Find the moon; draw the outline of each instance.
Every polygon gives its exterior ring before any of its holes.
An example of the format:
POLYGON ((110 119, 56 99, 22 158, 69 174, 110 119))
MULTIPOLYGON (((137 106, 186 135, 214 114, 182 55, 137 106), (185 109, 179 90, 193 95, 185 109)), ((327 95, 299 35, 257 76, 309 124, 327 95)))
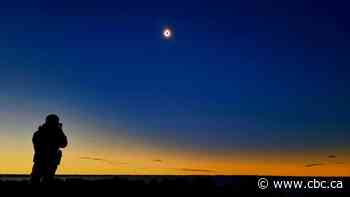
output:
POLYGON ((170 39, 172 37, 173 33, 171 29, 167 27, 168 28, 164 28, 163 33, 162 33, 164 38, 166 39, 170 39))

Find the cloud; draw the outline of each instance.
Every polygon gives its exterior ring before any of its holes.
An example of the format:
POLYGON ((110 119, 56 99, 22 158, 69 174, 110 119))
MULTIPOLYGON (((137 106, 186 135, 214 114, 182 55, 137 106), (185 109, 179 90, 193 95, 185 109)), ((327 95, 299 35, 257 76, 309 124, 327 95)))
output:
POLYGON ((209 173, 214 173, 218 172, 216 170, 202 169, 185 168, 181 168, 176 170, 179 170, 177 171, 190 172, 194 172, 209 173))
POLYGON ((111 164, 112 164, 114 163, 106 159, 94 157, 80 157, 80 159, 86 160, 90 160, 103 162, 111 164))
POLYGON ((316 167, 326 165, 323 163, 313 163, 309 164, 306 164, 305 167, 316 167))
POLYGON ((93 157, 80 157, 80 159, 90 160, 101 161, 107 161, 105 159, 93 157))
POLYGON ((152 161, 155 162, 162 163, 164 161, 160 159, 156 159, 152 161))
POLYGON ((103 158, 93 157, 83 156, 85 157, 80 157, 80 159, 85 160, 99 161, 102 162, 107 163, 113 165, 120 164, 124 165, 129 163, 125 162, 117 162, 119 163, 113 162, 111 161, 103 158))
POLYGON ((337 158, 337 156, 332 154, 330 155, 328 155, 327 158, 332 159, 322 163, 322 162, 317 163, 317 162, 304 165, 304 167, 316 167, 326 165, 341 165, 345 164, 345 162, 333 160, 337 158))

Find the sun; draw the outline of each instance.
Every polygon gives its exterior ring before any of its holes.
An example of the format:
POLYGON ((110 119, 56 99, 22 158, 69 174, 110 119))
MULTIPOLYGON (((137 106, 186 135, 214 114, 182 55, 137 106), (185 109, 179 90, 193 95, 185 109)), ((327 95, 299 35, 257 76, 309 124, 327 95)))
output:
POLYGON ((164 28, 163 33, 162 33, 164 38, 166 39, 170 39, 173 35, 173 34, 172 30, 168 27, 165 27, 167 28, 164 28))

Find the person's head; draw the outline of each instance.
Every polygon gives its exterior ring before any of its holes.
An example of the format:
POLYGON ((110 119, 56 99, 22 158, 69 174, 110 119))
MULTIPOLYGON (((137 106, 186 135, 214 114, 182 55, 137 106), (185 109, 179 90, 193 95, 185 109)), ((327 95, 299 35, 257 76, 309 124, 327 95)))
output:
POLYGON ((48 126, 57 127, 61 124, 59 122, 59 118, 58 116, 54 114, 51 114, 46 117, 46 122, 44 123, 48 126))

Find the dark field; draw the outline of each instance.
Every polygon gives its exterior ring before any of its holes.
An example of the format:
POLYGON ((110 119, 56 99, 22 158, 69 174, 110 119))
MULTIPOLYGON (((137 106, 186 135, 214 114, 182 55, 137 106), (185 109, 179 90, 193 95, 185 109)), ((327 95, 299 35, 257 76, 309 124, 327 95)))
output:
POLYGON ((104 176, 86 175, 63 175, 57 176, 55 181, 51 184, 31 185, 29 181, 29 176, 23 175, 0 175, 0 189, 9 189, 13 191, 21 191, 21 187, 26 189, 23 191, 33 190, 44 190, 48 188, 56 193, 77 192, 81 194, 91 194, 91 192, 97 192, 100 194, 110 194, 111 192, 115 194, 143 194, 179 195, 184 196, 190 195, 229 196, 236 195, 240 196, 246 194, 254 194, 260 196, 318 196, 322 195, 329 196, 350 196, 349 185, 350 181, 350 177, 266 177, 269 181, 269 188, 262 190, 258 188, 258 180, 262 177, 252 176, 148 176, 120 175, 116 176, 108 175, 104 176), (298 180, 308 181, 312 180, 327 181, 342 180, 342 188, 329 188, 297 189, 293 188, 285 189, 274 189, 272 181, 285 180, 289 181, 298 180))

